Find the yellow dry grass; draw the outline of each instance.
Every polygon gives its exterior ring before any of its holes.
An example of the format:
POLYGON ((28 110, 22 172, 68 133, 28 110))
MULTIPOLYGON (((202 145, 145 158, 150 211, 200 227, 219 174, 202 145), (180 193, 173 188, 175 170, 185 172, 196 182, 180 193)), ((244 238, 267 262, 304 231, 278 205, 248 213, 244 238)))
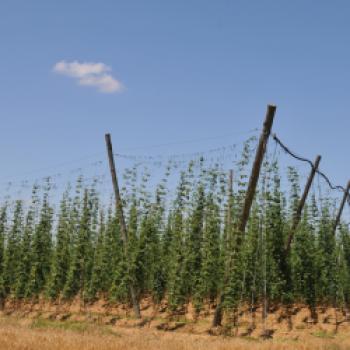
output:
POLYGON ((175 332, 162 332, 149 329, 142 329, 100 326, 82 322, 61 322, 36 319, 34 320, 11 317, 0 317, 0 350, 11 350, 160 350, 237 350, 250 349, 275 350, 279 349, 290 350, 303 350, 307 349, 316 350, 343 350, 350 349, 350 337, 345 334, 334 337, 328 337, 327 334, 302 335, 297 339, 275 339, 266 341, 253 339, 214 337, 207 335, 197 335, 175 332))

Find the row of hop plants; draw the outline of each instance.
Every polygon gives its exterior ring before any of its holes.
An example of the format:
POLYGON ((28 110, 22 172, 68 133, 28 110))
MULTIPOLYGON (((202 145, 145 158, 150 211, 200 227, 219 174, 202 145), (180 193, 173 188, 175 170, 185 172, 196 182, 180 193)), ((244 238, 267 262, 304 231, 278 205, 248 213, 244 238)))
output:
POLYGON ((82 177, 78 178, 75 188, 64 192, 57 212, 50 200, 50 182, 33 187, 30 203, 25 203, 21 200, 7 201, 0 207, 0 300, 28 300, 34 302, 40 298, 56 301, 71 300, 78 297, 85 302, 93 302, 102 297, 112 303, 130 303, 129 284, 135 285, 137 298, 151 297, 156 305, 166 300, 169 311, 180 311, 191 301, 198 313, 208 305, 216 305, 221 297, 225 312, 232 313, 244 304, 254 307, 264 302, 268 305, 299 303, 307 304, 312 309, 319 305, 329 305, 347 308, 350 303, 350 238, 348 225, 342 222, 336 236, 332 231, 336 202, 331 198, 317 198, 312 192, 306 205, 288 257, 284 256, 284 248, 300 196, 299 176, 294 168, 288 168, 289 189, 281 190, 281 178, 278 162, 270 157, 265 160, 258 188, 245 234, 236 231, 245 195, 253 143, 247 142, 236 168, 233 192, 228 191, 227 174, 218 166, 207 166, 203 159, 196 163, 190 162, 187 169, 179 173, 174 197, 169 200, 170 187, 174 184, 168 168, 164 177, 152 192, 148 188, 149 175, 139 174, 136 168, 127 170, 124 179, 123 197, 128 235, 128 256, 124 255, 118 219, 113 206, 102 203, 96 185, 85 186, 82 177))

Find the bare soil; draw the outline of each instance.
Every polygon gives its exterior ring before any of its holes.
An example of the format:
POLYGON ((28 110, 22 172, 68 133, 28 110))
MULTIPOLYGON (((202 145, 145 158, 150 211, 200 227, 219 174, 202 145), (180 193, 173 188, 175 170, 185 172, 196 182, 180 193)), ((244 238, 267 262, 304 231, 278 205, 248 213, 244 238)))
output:
POLYGON ((317 321, 311 318, 309 309, 302 305, 296 305, 287 309, 281 306, 271 309, 264 321, 262 317, 262 309, 258 306, 253 313, 249 307, 241 307, 236 323, 228 319, 223 321, 224 326, 213 329, 211 323, 215 306, 208 306, 198 316, 191 305, 177 315, 167 313, 165 305, 155 306, 148 298, 141 302, 142 320, 134 319, 131 308, 125 305, 113 306, 102 300, 90 305, 83 305, 78 299, 70 303, 51 304, 43 300, 38 303, 17 303, 7 302, 0 314, 0 349, 28 349, 68 349, 72 350, 93 349, 146 349, 167 349, 171 350, 190 349, 220 350, 231 349, 321 349, 329 350, 350 349, 350 319, 344 310, 322 307, 317 309, 317 321))

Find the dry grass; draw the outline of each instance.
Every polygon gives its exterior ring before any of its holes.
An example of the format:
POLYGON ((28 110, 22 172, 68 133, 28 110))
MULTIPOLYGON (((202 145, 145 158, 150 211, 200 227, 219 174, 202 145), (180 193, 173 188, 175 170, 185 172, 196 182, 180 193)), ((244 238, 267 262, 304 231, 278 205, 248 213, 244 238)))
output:
POLYGON ((171 350, 235 350, 252 349, 275 350, 279 349, 292 350, 310 349, 315 350, 341 350, 350 349, 350 338, 344 334, 335 337, 323 332, 312 334, 303 334, 301 329, 298 339, 276 339, 265 341, 253 339, 215 337, 207 335, 196 335, 177 332, 161 332, 150 329, 125 328, 114 326, 99 326, 84 322, 64 322, 39 319, 30 320, 4 316, 0 318, 0 350, 8 350, 96 350, 154 350, 158 349, 171 350))

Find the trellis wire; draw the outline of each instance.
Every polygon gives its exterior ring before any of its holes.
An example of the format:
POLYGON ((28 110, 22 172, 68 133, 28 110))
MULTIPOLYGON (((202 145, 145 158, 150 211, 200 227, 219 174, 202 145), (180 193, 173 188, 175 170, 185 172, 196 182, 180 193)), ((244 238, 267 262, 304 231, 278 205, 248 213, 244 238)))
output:
MULTIPOLYGON (((278 138, 276 134, 273 134, 272 136, 276 143, 277 144, 288 154, 294 158, 300 161, 307 162, 314 169, 314 165, 312 161, 306 158, 300 156, 293 152, 278 138)), ((338 190, 344 192, 347 190, 342 186, 338 185, 334 185, 330 180, 327 175, 326 175, 321 171, 317 169, 316 172, 319 175, 324 179, 330 188, 330 189, 334 190, 338 190)), ((350 194, 348 194, 347 197, 348 204, 350 205, 350 194)))

